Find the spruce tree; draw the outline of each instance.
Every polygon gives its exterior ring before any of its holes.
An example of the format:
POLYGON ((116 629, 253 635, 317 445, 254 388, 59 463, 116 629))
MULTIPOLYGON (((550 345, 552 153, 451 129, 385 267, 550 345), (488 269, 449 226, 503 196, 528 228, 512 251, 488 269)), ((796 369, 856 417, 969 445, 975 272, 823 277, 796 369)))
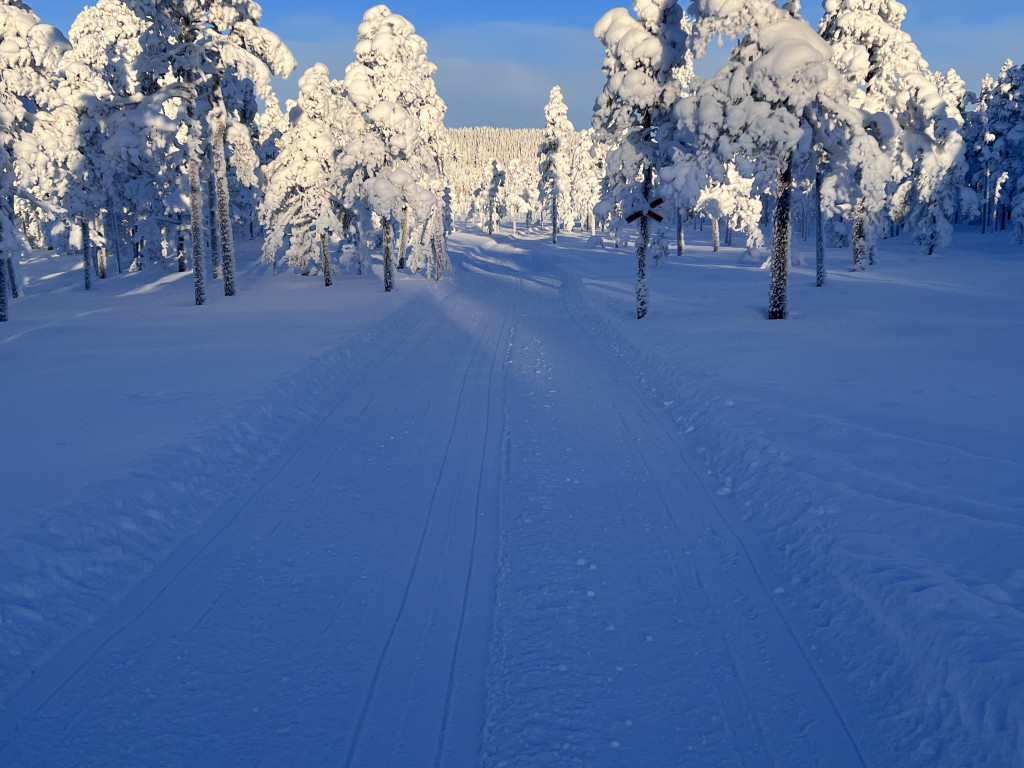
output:
POLYGON ((538 149, 540 177, 538 188, 541 204, 547 203, 551 215, 552 243, 557 242, 557 236, 560 225, 560 209, 564 208, 568 190, 570 155, 569 138, 575 129, 568 118, 568 109, 564 102, 560 87, 556 85, 551 89, 548 102, 544 110, 546 126, 544 130, 544 137, 538 149))

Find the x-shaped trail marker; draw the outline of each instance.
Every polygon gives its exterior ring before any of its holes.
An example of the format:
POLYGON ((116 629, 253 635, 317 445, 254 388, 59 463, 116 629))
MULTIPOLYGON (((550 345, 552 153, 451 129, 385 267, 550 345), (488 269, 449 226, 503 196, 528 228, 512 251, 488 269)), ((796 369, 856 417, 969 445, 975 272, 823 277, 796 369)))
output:
POLYGON ((646 211, 638 211, 632 214, 624 220, 628 223, 632 223, 645 215, 649 218, 657 222, 662 222, 663 218, 660 214, 656 213, 653 209, 663 203, 663 198, 659 198, 650 203, 650 210, 646 211))

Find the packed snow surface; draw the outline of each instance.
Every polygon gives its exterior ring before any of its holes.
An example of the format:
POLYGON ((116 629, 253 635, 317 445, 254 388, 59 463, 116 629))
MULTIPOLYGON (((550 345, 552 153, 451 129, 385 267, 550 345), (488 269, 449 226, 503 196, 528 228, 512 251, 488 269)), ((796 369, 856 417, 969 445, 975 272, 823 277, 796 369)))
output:
POLYGON ((830 250, 827 287, 815 289, 813 271, 797 265, 791 277, 790 320, 766 321, 767 274, 731 248, 712 254, 704 233, 690 231, 689 249, 652 269, 650 315, 633 320, 633 256, 627 249, 593 248, 584 236, 458 234, 451 243, 455 270, 440 284, 404 275, 386 296, 377 276, 342 275, 333 286, 258 266, 258 244, 239 250, 239 296, 193 307, 190 276, 148 270, 100 281, 86 294, 74 258, 38 252, 18 266, 24 292, 0 330, 0 468, 0 765, 13 768, 77 766, 744 766, 1010 766, 1024 763, 1024 405, 1024 258, 1002 239, 961 232, 957 248, 933 258, 886 240, 876 268, 852 274, 846 250, 830 250))

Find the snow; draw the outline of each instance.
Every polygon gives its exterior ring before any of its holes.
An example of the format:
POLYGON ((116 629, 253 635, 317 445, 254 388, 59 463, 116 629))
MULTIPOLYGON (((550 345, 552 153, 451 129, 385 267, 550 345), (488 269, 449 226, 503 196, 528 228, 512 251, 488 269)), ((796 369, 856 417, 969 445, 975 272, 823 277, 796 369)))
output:
POLYGON ((712 253, 708 233, 687 232, 688 248, 651 269, 650 314, 634 320, 632 250, 593 248, 586 234, 495 236, 461 233, 450 241, 454 270, 440 283, 403 275, 386 295, 377 276, 342 275, 333 286, 259 265, 259 244, 238 243, 239 295, 193 307, 191 277, 150 269, 100 280, 85 294, 78 261, 39 252, 17 266, 24 291, 0 329, 3 510, 0 516, 0 765, 436 765, 1010 766, 1024 760, 1024 528, 1024 414, 1018 391, 1024 372, 1024 260, 1007 235, 958 230, 958 248, 927 258, 903 240, 880 242, 878 267, 853 273, 848 250, 828 250, 828 287, 814 288, 813 244, 795 241, 788 321, 766 323, 767 276, 736 247, 712 253))

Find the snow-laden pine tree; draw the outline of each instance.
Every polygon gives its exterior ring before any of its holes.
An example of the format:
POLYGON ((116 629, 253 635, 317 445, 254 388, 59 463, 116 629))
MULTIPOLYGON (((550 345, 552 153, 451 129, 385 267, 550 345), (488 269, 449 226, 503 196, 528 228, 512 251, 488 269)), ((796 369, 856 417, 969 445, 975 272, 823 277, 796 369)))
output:
MULTIPOLYGON (((102 0, 82 10, 68 32, 72 47, 60 61, 65 76, 59 87, 62 103, 73 108, 72 128, 77 134, 78 170, 72 174, 83 188, 67 211, 71 219, 87 226, 86 233, 95 238, 97 248, 108 247, 121 265, 121 252, 131 250, 132 268, 141 268, 145 263, 162 259, 165 234, 169 221, 187 221, 187 209, 182 202, 185 153, 179 139, 182 98, 173 98, 153 80, 147 87, 144 81, 151 80, 139 67, 149 21, 121 0, 102 0)), ((185 269, 182 252, 178 268, 185 269)), ((172 238, 178 242, 176 226, 172 238)))
POLYGON ((560 222, 560 209, 564 208, 568 196, 571 158, 569 138, 574 131, 560 87, 556 85, 550 91, 549 100, 544 109, 545 121, 544 137, 538 149, 540 179, 538 188, 541 204, 547 206, 551 216, 552 242, 556 242, 560 222))
POLYGON ((727 165, 733 162, 741 175, 755 180, 755 190, 769 190, 775 198, 768 313, 770 319, 786 318, 788 310, 788 274, 790 255, 790 209, 794 175, 795 153, 802 140, 814 129, 847 136, 846 146, 871 146, 865 134, 863 112, 849 108, 852 89, 832 63, 832 48, 797 14, 798 3, 788 2, 783 9, 770 0, 736 3, 731 0, 695 0, 697 53, 702 56, 710 39, 724 35, 738 40, 726 64, 712 77, 700 83, 692 95, 683 99, 677 112, 689 141, 704 148, 706 158, 717 161, 708 164, 712 180, 727 181, 727 165))
POLYGON ((970 98, 976 108, 965 113, 964 138, 965 142, 966 180, 970 190, 974 192, 976 201, 973 211, 961 210, 962 214, 969 216, 975 215, 980 216, 982 234, 987 233, 990 214, 990 194, 993 168, 995 164, 996 154, 993 146, 996 136, 989 129, 989 115, 988 106, 995 88, 995 81, 989 73, 983 77, 980 94, 971 93, 970 98))
POLYGON ((535 175, 531 172, 534 166, 532 162, 528 163, 517 158, 510 161, 505 171, 505 189, 504 204, 512 225, 513 235, 518 235, 518 223, 521 216, 529 209, 529 202, 530 190, 536 190, 535 175))
POLYGON ((382 220, 386 291, 393 290, 395 266, 403 265, 411 245, 410 267, 438 278, 448 265, 444 242, 444 171, 442 157, 446 152, 443 120, 446 109, 432 80, 436 67, 427 58, 427 45, 408 20, 381 4, 366 11, 358 30, 359 39, 355 49, 356 61, 347 67, 343 84, 351 116, 344 118, 345 154, 341 161, 344 205, 356 211, 365 237, 369 213, 382 220), (393 237, 395 225, 400 226, 397 256, 393 237))
POLYGON ((960 118, 956 103, 948 103, 937 86, 941 81, 934 76, 916 45, 902 28, 907 8, 896 0, 825 0, 819 31, 834 48, 833 62, 857 88, 853 93, 854 105, 890 118, 889 126, 876 122, 874 133, 888 152, 888 168, 880 162, 860 169, 854 207, 853 268, 861 270, 874 252, 874 244, 884 228, 882 220, 886 198, 869 192, 871 188, 891 179, 903 188, 894 196, 897 202, 891 214, 906 215, 914 207, 922 227, 917 229, 919 241, 931 240, 930 248, 948 238, 948 221, 938 210, 944 206, 950 173, 958 163, 960 118), (863 178, 867 175, 885 174, 883 179, 863 178), (928 219, 935 222, 935 230, 925 223, 928 219))
MULTIPOLYGON (((599 139, 611 147, 606 157, 604 202, 623 219, 639 213, 637 248, 636 314, 641 319, 647 314, 649 289, 647 256, 651 246, 649 211, 658 189, 661 171, 672 163, 675 131, 673 108, 693 78, 690 44, 690 24, 676 0, 634 0, 635 19, 626 8, 613 8, 600 19, 594 29, 594 34, 605 46, 604 73, 608 79, 595 106, 594 124, 599 139)), ((659 217, 671 206, 663 205, 659 217)))
POLYGON ((235 291, 229 202, 226 187, 224 152, 225 116, 221 86, 225 72, 230 69, 238 78, 253 80, 259 93, 269 93, 270 73, 286 75, 295 65, 293 57, 277 36, 259 26, 262 9, 253 0, 126 0, 129 6, 149 23, 141 41, 143 49, 139 64, 144 93, 154 93, 163 84, 179 83, 184 87, 180 101, 184 110, 182 143, 187 147, 190 218, 197 305, 205 302, 203 208, 202 170, 208 146, 213 150, 213 187, 215 193, 225 295, 232 295, 235 291))
MULTIPOLYGON (((490 158, 494 158, 511 174, 513 162, 520 167, 524 187, 531 186, 533 195, 537 194, 537 181, 539 174, 537 167, 537 149, 543 138, 543 129, 516 129, 485 127, 446 129, 445 134, 448 140, 448 149, 444 158, 444 165, 455 211, 462 216, 469 208, 472 195, 490 158)), ((517 196, 519 191, 518 182, 508 180, 509 188, 515 187, 517 196)), ((526 203, 519 213, 526 214, 526 203)))
POLYGON ((726 169, 726 178, 724 182, 711 182, 701 192, 694 207, 695 212, 707 215, 712 222, 713 251, 720 250, 720 224, 724 223, 727 228, 740 230, 745 234, 748 254, 755 255, 763 245, 763 236, 760 226, 760 221, 762 214, 762 203, 760 197, 753 193, 753 179, 744 177, 738 173, 734 163, 729 163, 726 169))
POLYGON ((297 105, 291 110, 291 122, 279 140, 279 154, 264 170, 264 197, 260 207, 261 223, 266 232, 262 254, 263 262, 275 264, 279 250, 287 243, 286 253, 289 265, 305 271, 310 261, 318 262, 327 286, 332 282, 329 248, 331 237, 343 235, 345 227, 339 215, 340 209, 338 204, 340 139, 334 120, 340 104, 339 86, 332 83, 326 66, 318 62, 300 77, 297 105))
POLYGON ((477 214, 481 225, 489 235, 493 235, 500 219, 507 215, 505 200, 507 195, 506 184, 506 172, 495 159, 491 158, 482 175, 474 196, 473 206, 477 214))
POLYGON ((986 208, 985 226, 1004 230, 1009 222, 1013 222, 1015 240, 1024 244, 1024 65, 1015 66, 1011 60, 1006 60, 997 79, 991 82, 988 98, 977 109, 984 114, 985 150, 984 168, 987 181, 985 198, 986 208))
POLYGON ((582 131, 580 140, 573 149, 572 156, 571 191, 569 197, 569 215, 572 220, 579 220, 581 228, 589 230, 592 236, 596 234, 596 222, 595 209, 601 199, 608 143, 594 141, 595 129, 591 127, 582 131))
POLYGON ((900 143, 899 165, 903 179, 893 196, 893 210, 897 220, 906 223, 913 234, 915 242, 929 255, 952 240, 954 220, 966 169, 962 131, 963 119, 958 104, 964 89, 962 80, 951 70, 948 76, 933 72, 911 79, 907 86, 908 97, 900 143))
POLYGON ((55 215, 60 207, 45 199, 60 191, 54 188, 55 178, 52 172, 54 149, 46 134, 45 121, 39 116, 52 100, 57 80, 57 62, 68 44, 62 35, 53 25, 43 24, 29 5, 18 0, 3 0, 0 4, 0 273, 1 319, 7 320, 7 292, 17 299, 19 294, 14 264, 15 256, 22 250, 22 239, 15 220, 19 201, 21 210, 38 219, 55 215))
POLYGON ((21 251, 21 239, 14 224, 14 170, 6 127, 14 123, 19 117, 5 91, 3 82, 0 78, 0 322, 5 322, 9 320, 8 301, 8 291, 17 297, 17 283, 13 263, 14 255, 21 251))

